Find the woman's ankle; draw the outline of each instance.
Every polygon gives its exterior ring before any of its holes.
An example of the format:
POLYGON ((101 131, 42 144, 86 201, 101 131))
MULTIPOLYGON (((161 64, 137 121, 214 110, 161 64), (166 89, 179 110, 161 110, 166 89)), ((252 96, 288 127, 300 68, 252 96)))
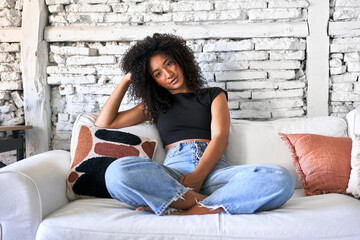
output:
POLYGON ((193 191, 192 190, 188 190, 182 197, 175 201, 170 204, 170 207, 178 209, 185 210, 190 208, 198 204, 198 202, 199 202, 205 199, 207 196, 201 194, 193 191))

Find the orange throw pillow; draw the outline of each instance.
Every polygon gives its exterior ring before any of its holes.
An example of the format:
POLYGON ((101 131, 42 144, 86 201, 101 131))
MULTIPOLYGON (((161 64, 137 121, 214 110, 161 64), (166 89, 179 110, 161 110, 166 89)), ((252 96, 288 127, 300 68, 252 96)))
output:
POLYGON ((293 163, 296 167, 306 195, 314 195, 330 193, 337 193, 346 194, 351 168, 350 162, 351 158, 352 141, 351 138, 341 137, 333 137, 311 134, 287 134, 279 133, 281 137, 290 148, 293 158, 293 163))

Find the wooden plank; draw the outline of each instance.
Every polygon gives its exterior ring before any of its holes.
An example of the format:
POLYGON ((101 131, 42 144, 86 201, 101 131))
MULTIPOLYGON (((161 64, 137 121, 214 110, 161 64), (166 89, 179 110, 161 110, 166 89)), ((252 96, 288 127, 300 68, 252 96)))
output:
POLYGON ((0 42, 20 42, 22 37, 22 31, 20 27, 15 27, 17 28, 0 28, 0 42))
POLYGON ((44 39, 49 42, 54 42, 99 41, 133 41, 140 40, 156 32, 163 33, 170 33, 182 36, 185 39, 208 39, 213 38, 217 39, 226 38, 232 38, 271 37, 308 37, 308 27, 306 22, 295 22, 293 23, 250 23, 228 24, 198 25, 179 25, 135 26, 98 26, 78 27, 74 26, 70 27, 66 26, 49 26, 45 28, 45 32, 44 39))
POLYGON ((309 0, 308 17, 309 30, 310 34, 307 38, 307 43, 306 76, 308 81, 307 104, 307 117, 323 116, 328 116, 329 80, 329 37, 326 30, 329 19, 329 0, 309 0))
POLYGON ((50 89, 47 83, 46 67, 48 62, 48 48, 47 44, 43 39, 43 34, 47 21, 47 9, 44 0, 32 1, 34 0, 24 0, 23 6, 22 25, 21 58, 23 63, 22 66, 22 72, 24 96, 25 125, 32 125, 33 129, 28 130, 26 134, 26 156, 28 157, 49 150, 50 143, 51 123, 50 96, 50 89))
POLYGON ((3 131, 9 131, 22 130, 31 129, 32 127, 33 126, 25 125, 13 125, 9 126, 0 126, 0 132, 3 131))
POLYGON ((347 22, 330 22, 328 31, 330 36, 339 37, 356 37, 360 36, 360 21, 351 21, 347 22))

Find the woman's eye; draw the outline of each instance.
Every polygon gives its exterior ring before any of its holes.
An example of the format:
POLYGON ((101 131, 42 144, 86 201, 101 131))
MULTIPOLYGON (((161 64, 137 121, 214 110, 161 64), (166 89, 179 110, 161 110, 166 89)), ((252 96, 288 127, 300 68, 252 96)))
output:
POLYGON ((173 61, 169 61, 167 65, 170 66, 173 64, 173 61))
POLYGON ((155 74, 155 76, 156 78, 160 76, 160 72, 159 72, 155 74))

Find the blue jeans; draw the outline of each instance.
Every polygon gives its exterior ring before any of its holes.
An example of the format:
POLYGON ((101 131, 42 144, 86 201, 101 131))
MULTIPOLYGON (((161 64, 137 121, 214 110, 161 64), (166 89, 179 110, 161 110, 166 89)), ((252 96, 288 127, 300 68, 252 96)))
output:
MULTIPOLYGON (((195 141, 196 142, 189 142, 181 143, 173 147, 167 152, 166 159, 163 165, 155 162, 148 158, 132 157, 126 157, 118 159, 111 164, 106 171, 105 176, 106 186, 111 196, 116 199, 135 207, 142 206, 148 206, 154 211, 156 215, 162 215, 165 211, 172 209, 168 207, 172 202, 182 198, 182 196, 190 189, 180 184, 177 180, 183 175, 192 172, 196 167, 208 143, 195 141)), ((294 180, 291 174, 287 170, 280 166, 268 164, 240 165, 230 166, 226 161, 223 155, 212 171, 204 181, 200 193, 207 196, 203 201, 199 202, 203 207, 207 207, 211 209, 222 207, 226 213, 232 214, 251 213, 258 211, 270 210, 278 207, 282 205, 292 196, 294 189, 294 180)))

